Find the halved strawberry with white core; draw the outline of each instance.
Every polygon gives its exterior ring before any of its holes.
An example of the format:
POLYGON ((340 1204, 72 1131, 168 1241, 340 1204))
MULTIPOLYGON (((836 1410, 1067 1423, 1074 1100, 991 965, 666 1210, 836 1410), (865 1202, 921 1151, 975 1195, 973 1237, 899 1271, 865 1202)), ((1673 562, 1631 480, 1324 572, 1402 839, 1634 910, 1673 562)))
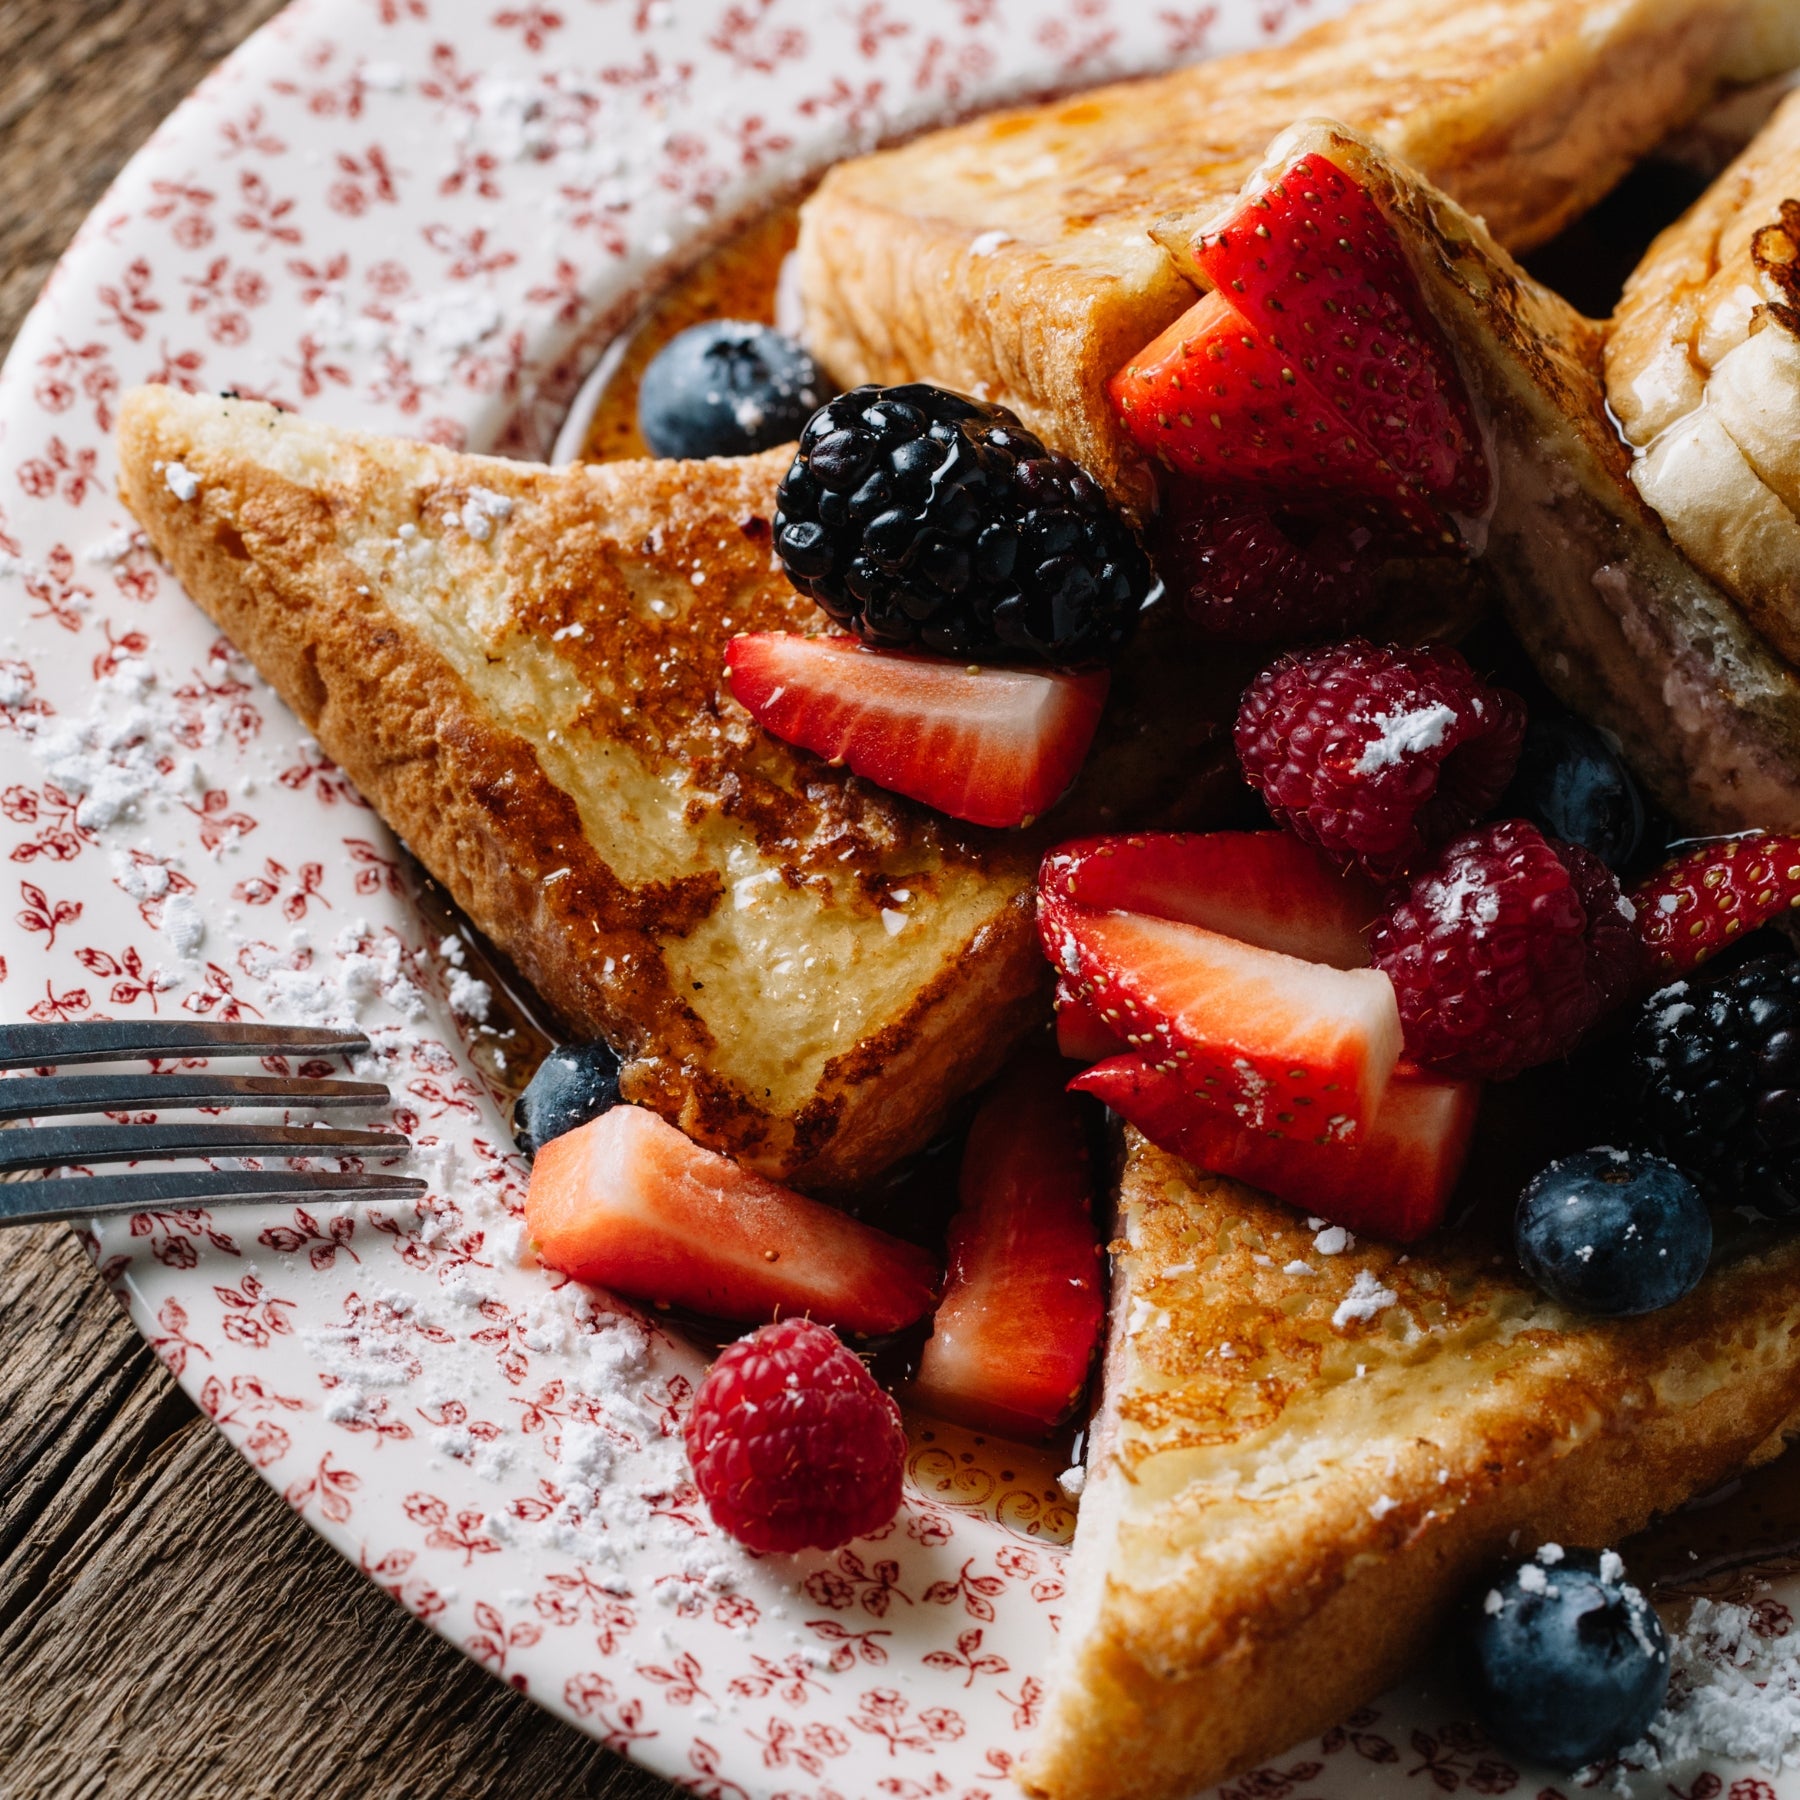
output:
POLYGON ((891 1333, 921 1318, 933 1305, 938 1271, 931 1254, 776 1184, 691 1141, 680 1130, 646 1109, 627 1104, 543 1145, 533 1165, 526 1204, 527 1229, 545 1266, 638 1300, 677 1304, 724 1319, 753 1324, 801 1313, 844 1331, 868 1335, 891 1333))
POLYGON ((1068 977, 1058 975, 1053 1000, 1059 1054, 1068 1059, 1091 1063, 1129 1051, 1132 1047, 1125 1037, 1106 1019, 1097 1005, 1080 993, 1077 983, 1068 977))
POLYGON ((1428 309, 1395 232, 1366 192, 1326 158, 1315 153, 1299 159, 1244 206, 1221 230, 1203 235, 1194 246, 1194 260, 1247 326, 1280 355, 1412 489, 1450 510, 1477 513, 1487 504, 1491 478, 1468 396, 1448 340, 1428 309))
POLYGON ((1113 406, 1136 440, 1180 473, 1237 490, 1279 491, 1287 501, 1326 494, 1379 503, 1428 539, 1453 544, 1445 514, 1480 512, 1491 490, 1491 474, 1449 341, 1431 315, 1392 228, 1368 196, 1326 159, 1315 154, 1301 158, 1240 207, 1223 229, 1198 240, 1194 261, 1215 289, 1124 366, 1108 384, 1113 406))
POLYGON ((1048 1051, 1027 1054, 995 1087, 972 1123, 959 1175, 960 1209, 949 1227, 949 1272, 913 1389, 922 1406, 976 1429, 1038 1437, 1068 1416, 1083 1391, 1103 1318, 1099 1238, 1092 1217, 1093 1177, 1082 1101, 1065 1091, 1066 1069, 1048 1051))
POLYGON ((1084 1072, 1070 1086, 1099 1098, 1160 1147, 1199 1167, 1243 1181, 1333 1223, 1407 1243, 1440 1223, 1464 1165, 1479 1106, 1479 1083, 1430 1076, 1407 1064, 1398 1067, 1366 1132, 1350 1143, 1274 1136, 1249 1129, 1218 1111, 1179 1073, 1154 1068, 1141 1054, 1116 1057, 1084 1072))
POLYGON ((1400 1022, 1392 984, 1378 969, 1339 970, 1257 947, 1193 926, 1127 912, 1090 912, 1049 891, 1040 891, 1040 932, 1053 961, 1105 1020, 1138 1041, 1148 1062, 1180 1071, 1190 1087, 1251 1128, 1286 1135, 1347 1139, 1374 1117, 1401 1050, 1400 1022))
POLYGON ((1289 358, 1249 327, 1222 292, 1207 294, 1114 377, 1109 388, 1121 417, 1136 439, 1179 472, 1231 487, 1291 493, 1352 493, 1401 503, 1407 485, 1346 421, 1341 411, 1310 383, 1299 382, 1289 358))
POLYGON ((1346 872, 1286 831, 1147 834, 1092 838, 1063 844, 1046 854, 1039 873, 1040 888, 1093 911, 1123 910, 1194 925, 1255 946, 1341 969, 1368 968, 1371 961, 1366 932, 1383 907, 1380 891, 1360 875, 1346 872))
POLYGON ((1004 828, 1029 823, 1055 803, 1079 772, 1099 722, 1110 680, 1105 670, 1081 674, 969 665, 929 656, 868 648, 851 638, 762 633, 735 637, 727 647, 726 662, 733 694, 765 729, 877 784, 973 824, 1004 828))

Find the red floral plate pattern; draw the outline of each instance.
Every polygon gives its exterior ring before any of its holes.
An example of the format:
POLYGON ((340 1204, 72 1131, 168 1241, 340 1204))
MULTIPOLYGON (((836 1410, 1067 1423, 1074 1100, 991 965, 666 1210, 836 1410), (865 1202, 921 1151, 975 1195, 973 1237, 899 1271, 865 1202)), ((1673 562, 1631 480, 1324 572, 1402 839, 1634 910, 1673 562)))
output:
MULTIPOLYGON (((1257 42, 1343 0, 1140 7, 1107 0, 851 0, 829 12, 795 0, 302 0, 239 51, 159 130, 94 213, 49 282, 0 376, 0 843, 0 1006, 15 1019, 189 1013, 216 1019, 356 1016, 374 1032, 433 1189, 418 1214, 336 1209, 152 1213, 94 1230, 92 1254, 170 1368, 239 1451, 366 1576, 492 1671, 608 1744, 713 1800, 998 1797, 1037 1720, 1072 1515, 1043 1456, 943 1429, 915 1433, 905 1508, 888 1532, 830 1556, 754 1560, 711 1531, 685 1475, 679 1426, 703 1357, 651 1321, 545 1277, 521 1246, 522 1173, 489 1083, 468 1051, 467 982, 415 908, 394 844, 365 803, 135 539, 117 499, 110 433, 121 390, 143 380, 256 395, 333 420, 523 456, 547 455, 579 379, 669 259, 850 148, 960 110, 1257 42)), ((1538 1791, 1463 1727, 1399 1698, 1224 1791, 1236 1799, 1413 1786, 1488 1794, 1538 1791)))

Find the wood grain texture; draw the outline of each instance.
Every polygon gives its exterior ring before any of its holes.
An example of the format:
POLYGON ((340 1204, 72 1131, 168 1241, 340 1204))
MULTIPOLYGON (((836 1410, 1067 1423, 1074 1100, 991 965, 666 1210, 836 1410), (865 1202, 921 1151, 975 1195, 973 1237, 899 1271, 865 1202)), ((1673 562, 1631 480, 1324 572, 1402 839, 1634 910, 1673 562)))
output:
MULTIPOLYGON (((191 1406, 99 1283, 66 1227, 0 1233, 0 1669, 0 1800, 277 1800, 663 1800, 675 1790, 614 1758, 475 1668, 354 1573, 292 1514, 191 1406)), ((63 246, 128 156, 215 61, 278 9, 278 0, 0 0, 7 53, 0 61, 0 349, 4 349, 63 246)))

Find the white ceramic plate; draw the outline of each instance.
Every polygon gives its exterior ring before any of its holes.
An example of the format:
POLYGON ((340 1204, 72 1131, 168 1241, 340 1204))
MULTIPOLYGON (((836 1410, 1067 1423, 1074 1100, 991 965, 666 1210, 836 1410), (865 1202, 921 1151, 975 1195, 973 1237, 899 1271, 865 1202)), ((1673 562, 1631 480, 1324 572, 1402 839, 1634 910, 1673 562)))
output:
MULTIPOLYGON (((173 1372, 244 1456, 366 1576, 508 1682, 638 1761, 721 1800, 1000 1795, 1037 1719, 1072 1515, 1043 1456, 937 1428, 916 1431, 905 1508, 885 1535, 831 1555, 754 1560, 710 1530, 686 1476, 678 1426, 703 1357, 635 1314, 548 1278, 521 1251, 522 1168, 451 1002, 465 987, 414 904, 392 839, 293 719, 133 538, 117 499, 110 430, 121 390, 146 379, 265 397, 331 420, 523 456, 547 455, 580 378, 655 278, 758 204, 860 144, 1004 99, 1244 46, 1341 4, 1245 0, 1148 8, 1115 0, 403 0, 302 0, 238 52, 156 134, 88 221, 21 333, 0 383, 0 1011, 14 1017, 356 1018, 374 1032, 433 1187, 423 1212, 277 1209, 149 1214, 94 1233, 97 1262, 173 1372)), ((1543 1787, 1410 1695, 1224 1791, 1259 1800, 1399 1789, 1533 1794, 1543 1787)))

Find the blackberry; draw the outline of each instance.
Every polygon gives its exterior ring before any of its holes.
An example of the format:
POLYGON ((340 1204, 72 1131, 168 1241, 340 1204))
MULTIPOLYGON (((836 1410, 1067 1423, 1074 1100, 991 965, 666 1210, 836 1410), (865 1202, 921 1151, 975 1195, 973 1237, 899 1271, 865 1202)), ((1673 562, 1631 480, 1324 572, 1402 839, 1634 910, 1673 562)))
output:
POLYGON ((795 461, 782 483, 774 526, 776 547, 794 585, 871 645, 924 650, 969 661, 1034 661, 1066 666, 1110 661, 1124 645, 1153 582, 1147 558, 1130 527, 1095 482, 1072 462, 1051 452, 1004 407, 980 403, 928 384, 858 388, 829 402, 806 424, 795 461))
POLYGON ((1635 1050, 1642 1120, 1655 1146, 1720 1200, 1748 1204, 1777 1219, 1800 1216, 1800 959, 1778 953, 1758 957, 1711 981, 1687 980, 1663 989, 1646 1001, 1637 1026, 1635 1050))

